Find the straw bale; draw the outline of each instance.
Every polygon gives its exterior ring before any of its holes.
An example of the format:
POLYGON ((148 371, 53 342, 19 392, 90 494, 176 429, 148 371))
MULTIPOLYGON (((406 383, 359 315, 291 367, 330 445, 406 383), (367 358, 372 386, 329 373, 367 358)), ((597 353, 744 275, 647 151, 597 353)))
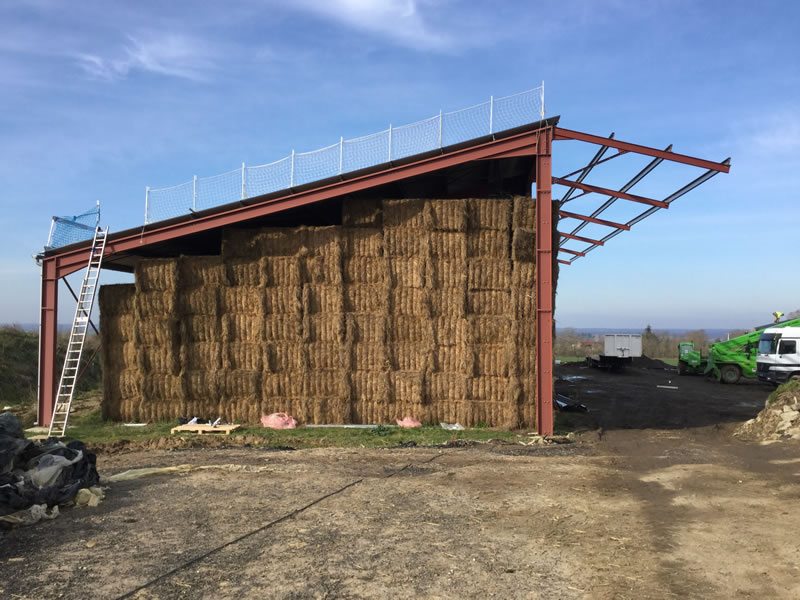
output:
POLYGON ((467 266, 468 278, 468 288, 471 290, 506 290, 510 287, 511 281, 511 263, 507 260, 485 259, 474 259, 469 261, 467 266))
POLYGON ((303 373, 296 372, 288 372, 278 373, 264 372, 262 375, 262 395, 264 399, 275 397, 301 397, 303 394, 303 373))
POLYGON ((262 258, 264 269, 264 282, 266 285, 279 287, 298 286, 302 283, 300 265, 301 259, 293 256, 289 257, 281 256, 268 256, 262 258))
POLYGON ((165 259, 148 259, 140 260, 136 265, 134 270, 136 291, 141 294, 143 292, 171 291, 176 289, 178 278, 178 263, 177 259, 171 258, 165 259))
POLYGON ((391 391, 394 403, 423 403, 424 378, 422 373, 415 371, 395 371, 390 373, 391 391))
POLYGON ((507 343, 511 337, 512 332, 511 321, 508 316, 471 316, 469 318, 471 333, 471 339, 476 343, 507 343))
POLYGON ((349 398, 350 390, 349 380, 346 371, 342 369, 321 369, 306 373, 302 377, 303 396, 315 398, 349 398))
POLYGON ((524 228, 532 230, 535 228, 535 203, 531 197, 527 196, 518 196, 513 199, 513 207, 512 228, 524 228))
POLYGON ((111 344, 129 341, 135 339, 135 325, 136 321, 135 317, 132 313, 113 315, 108 315, 101 310, 100 317, 100 326, 101 336, 111 344))
POLYGON ((316 314, 321 313, 340 313, 344 312, 342 286, 338 285, 329 285, 307 284, 303 286, 303 306, 306 313, 316 314))
POLYGON ((511 223, 511 201, 508 199, 469 199, 467 202, 468 224, 469 229, 474 231, 481 230, 507 230, 511 223))
POLYGON ((431 315, 436 317, 443 316, 449 316, 462 317, 466 314, 467 306, 467 295, 464 289, 460 288, 444 288, 442 289, 429 291, 428 296, 428 300, 430 307, 431 315))
POLYGON ((517 325, 513 334, 514 343, 515 343, 517 347, 526 349, 535 347, 536 333, 534 323, 531 322, 517 321, 517 325))
POLYGON ((264 318, 264 332, 263 337, 265 341, 297 341, 301 340, 303 332, 303 322, 298 315, 271 314, 264 318))
POLYGON ((511 293, 507 290, 488 290, 470 291, 468 294, 468 309, 471 314, 484 315, 506 315, 512 312, 511 293))
POLYGON ((131 368, 119 370, 116 376, 120 398, 141 398, 143 387, 143 377, 139 369, 131 368))
POLYGON ((302 371, 307 368, 307 362, 304 355, 302 344, 291 342, 267 342, 265 345, 265 354, 266 362, 263 368, 272 372, 302 371))
POLYGON ((519 348, 514 355, 514 360, 517 366, 517 371, 520 378, 532 378, 535 371, 535 350, 532 348, 519 348))
POLYGON ((418 344, 425 342, 433 342, 434 324, 428 319, 422 319, 417 316, 412 316, 395 313, 390 322, 390 339, 394 341, 405 342, 415 342, 418 344))
POLYGON ((448 345, 449 346, 436 346, 433 355, 434 359, 433 366, 437 372, 466 373, 470 371, 472 359, 466 352, 464 347, 448 345))
POLYGON ((204 286, 191 289, 182 289, 179 295, 180 312, 185 315, 216 315, 220 313, 219 288, 211 286, 204 286))
POLYGON ((161 317, 165 315, 173 315, 176 311, 177 299, 175 291, 150 291, 148 292, 137 292, 135 299, 135 313, 138 318, 161 317))
POLYGON ((235 287, 224 287, 220 289, 221 308, 224 313, 231 314, 257 315, 262 316, 265 312, 265 299, 264 289, 257 287, 253 287, 237 286, 235 287))
POLYGON ((463 401, 468 398, 468 377, 459 373, 447 372, 435 372, 429 374, 428 379, 429 398, 432 403, 437 403, 445 400, 456 401, 463 401))
POLYGON ((458 316, 441 316, 433 319, 434 337, 436 344, 445 346, 454 345, 465 343, 468 338, 469 332, 469 322, 466 318, 458 316))
POLYGON ((260 230, 253 236, 258 252, 257 256, 294 256, 304 251, 308 243, 307 237, 309 232, 307 228, 302 227, 296 228, 281 228, 265 228, 260 230))
POLYGON ((326 314, 322 315, 305 315, 303 319, 303 340, 312 341, 344 342, 346 331, 346 322, 343 314, 326 314))
POLYGON ((264 344, 260 342, 241 342, 229 341, 224 348, 224 355, 223 367, 227 369, 238 370, 261 371, 264 364, 264 344))
POLYGON ((428 267, 427 272, 432 288, 462 288, 466 285, 467 277, 467 272, 464 259, 455 260, 435 259, 428 262, 428 267))
POLYGON ((535 293, 532 289, 527 291, 523 288, 517 288, 513 295, 513 306, 515 319, 522 321, 529 320, 535 317, 536 311, 535 293))
POLYGON ((513 230, 512 247, 512 259, 517 262, 524 263, 530 263, 534 262, 535 252, 535 233, 531 230, 519 228, 513 230))
POLYGON ((431 366, 432 361, 428 351, 418 343, 400 342, 395 342, 391 347, 390 351, 392 355, 394 369, 400 371, 421 371, 431 366))
POLYGON ((383 285, 351 285, 345 286, 345 311, 355 313, 383 313, 388 312, 386 287, 383 285))
POLYGON ((184 341, 191 342, 203 342, 220 341, 222 330, 220 317, 216 316, 202 315, 186 315, 181 320, 181 336, 184 341))
POLYGON ((261 372, 252 370, 235 370, 225 372, 221 378, 222 390, 222 394, 228 398, 233 398, 260 399, 261 393, 261 372))
POLYGON ((258 287, 266 284, 266 259, 255 257, 249 258, 232 258, 225 261, 226 278, 226 282, 229 286, 236 287, 258 287))
POLYGON ((102 318, 113 317, 121 317, 132 314, 134 308, 134 300, 136 289, 134 284, 115 284, 101 286, 98 299, 99 307, 102 318))
POLYGON ((179 329, 177 320, 172 317, 162 317, 156 318, 140 319, 136 324, 136 338, 139 343, 154 345, 160 344, 169 346, 177 343, 179 329))
POLYGON ((153 374, 143 377, 143 395, 145 400, 150 404, 168 404, 177 400, 182 400, 186 398, 185 389, 182 377, 177 375, 161 374, 153 374))
POLYGON ((128 369, 138 368, 138 355, 136 342, 131 341, 125 342, 116 341, 110 343, 112 350, 119 349, 120 364, 123 368, 128 369))
POLYGON ((192 342, 184 345, 184 363, 185 367, 191 370, 216 370, 221 368, 222 364, 222 358, 223 344, 220 342, 192 342))
POLYGON ((190 370, 185 372, 184 376, 187 394, 188 399, 195 405, 194 412, 199 412, 199 405, 201 401, 212 401, 216 403, 221 393, 221 373, 217 370, 190 370))
POLYGON ((350 228, 343 229, 344 253, 347 257, 363 256, 379 257, 384 255, 384 245, 383 230, 379 228, 350 228))
POLYGON ((222 234, 221 255, 224 261, 236 258, 258 258, 263 255, 255 236, 258 230, 250 229, 227 228, 223 230, 222 234))
POLYGON ((465 232, 467 228, 467 201, 462 199, 445 199, 443 200, 430 200, 428 203, 431 217, 431 221, 430 225, 433 230, 465 232))
POLYGON ((425 256, 427 249, 427 244, 428 234, 427 230, 419 228, 388 228, 384 230, 384 238, 386 256, 401 257, 425 256))
POLYGON ((304 273, 304 281, 316 284, 341 285, 343 278, 343 268, 341 255, 333 254, 322 256, 316 256, 302 260, 301 261, 304 273))
POLYGON ((223 315, 221 322, 222 328, 222 338, 227 342, 256 342, 262 340, 264 336, 264 317, 260 314, 255 313, 247 314, 234 313, 223 315))
POLYGON ((530 289, 533 289, 535 281, 535 267, 533 262, 523 262, 513 261, 512 278, 512 286, 530 289))
POLYGON ((470 381, 470 393, 473 400, 489 401, 494 402, 505 402, 507 386, 510 380, 506 377, 498 377, 485 376, 481 377, 473 377, 470 381))
POLYGON ((321 256, 330 256, 341 253, 342 247, 342 234, 340 226, 326 226, 322 227, 304 227, 294 230, 302 234, 303 242, 303 247, 298 254, 304 255, 321 256))
POLYGON ((501 259, 510 257, 510 236, 508 230, 478 230, 467 233, 467 255, 472 258, 492 258, 501 259))
POLYGON ((429 235, 430 256, 437 259, 452 260, 457 260, 461 261, 465 259, 467 255, 467 238, 473 234, 468 234, 459 232, 443 231, 432 231, 429 235))
POLYGON ((387 370, 390 366, 390 362, 384 345, 380 344, 364 342, 365 343, 354 343, 351 348, 351 357, 350 368, 354 371, 362 371, 387 370))
POLYGON ((388 228, 425 229, 427 226, 425 216, 425 200, 419 199, 392 199, 383 201, 383 227, 388 228))
POLYGON ((428 291, 423 289, 410 288, 406 287, 398 287, 390 290, 391 305, 393 314, 397 315, 428 316, 430 313, 430 303, 428 299, 428 291))
POLYGON ((351 373, 352 396, 355 401, 383 405, 390 402, 390 381, 388 372, 365 371, 351 373))
POLYGON ((365 342, 378 343, 382 343, 387 339, 388 327, 387 317, 379 314, 347 314, 347 338, 359 343, 365 342))
POLYGON ((221 256, 181 256, 178 260, 179 286, 184 289, 205 286, 218 286, 226 284, 225 267, 221 256))
POLYGON ((508 368, 509 358, 506 344, 474 344, 475 375, 483 375, 503 377, 508 376, 508 368))
POLYGON ((425 284, 425 261, 417 257, 412 258, 394 257, 389 259, 389 270, 391 274, 392 285, 397 287, 416 288, 422 288, 425 284))
POLYGON ((382 227, 382 203, 380 199, 345 199, 342 205, 342 225, 345 227, 382 227))
POLYGON ((311 342, 305 345, 305 349, 307 356, 309 369, 313 370, 328 369, 344 369, 348 367, 349 363, 349 352, 347 346, 336 342, 311 342))
POLYGON ((300 286, 288 286, 284 287, 268 287, 261 290, 264 300, 265 314, 270 315, 294 315, 299 314, 302 310, 302 294, 303 288, 300 286))
POLYGON ((139 345, 138 352, 138 363, 139 367, 146 376, 156 373, 163 374, 176 374, 180 371, 179 356, 170 345, 139 345))
POLYGON ((348 284, 385 284, 388 282, 389 272, 387 260, 382 257, 367 257, 357 256, 344 259, 344 281, 348 284))

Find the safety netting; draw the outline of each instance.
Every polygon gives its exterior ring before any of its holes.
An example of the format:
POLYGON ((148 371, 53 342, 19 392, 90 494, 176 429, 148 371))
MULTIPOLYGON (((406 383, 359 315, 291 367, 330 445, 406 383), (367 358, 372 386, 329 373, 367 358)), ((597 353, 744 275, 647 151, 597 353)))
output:
POLYGON ((56 216, 52 217, 50 232, 45 249, 61 247, 80 242, 92 239, 100 217, 100 207, 98 205, 92 209, 79 215, 67 216, 56 216))

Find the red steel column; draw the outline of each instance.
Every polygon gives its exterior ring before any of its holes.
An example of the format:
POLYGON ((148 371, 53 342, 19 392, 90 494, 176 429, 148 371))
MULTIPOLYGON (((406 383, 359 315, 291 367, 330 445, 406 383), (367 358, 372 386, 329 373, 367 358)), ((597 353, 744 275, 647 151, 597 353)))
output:
POLYGON ((537 323, 535 357, 536 385, 536 424, 539 435, 552 435, 554 430, 553 399, 554 392, 553 381, 554 374, 553 337, 553 270, 554 253, 553 248, 552 166, 551 150, 553 134, 552 127, 541 131, 536 155, 536 229, 535 233, 536 253, 536 291, 537 323))
POLYGON ((42 280, 41 285, 39 363, 39 380, 37 421, 39 426, 45 426, 49 425, 52 415, 57 384, 56 361, 57 348, 58 282, 56 259, 46 259, 42 261, 41 272, 42 280))

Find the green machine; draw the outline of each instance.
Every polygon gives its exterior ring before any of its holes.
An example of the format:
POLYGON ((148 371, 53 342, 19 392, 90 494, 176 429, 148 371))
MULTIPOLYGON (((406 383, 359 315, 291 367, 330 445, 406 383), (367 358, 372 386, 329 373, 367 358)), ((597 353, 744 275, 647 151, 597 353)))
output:
POLYGON ((708 357, 703 357, 700 351, 696 349, 693 342, 681 342, 678 346, 678 371, 680 375, 695 374, 702 374, 710 376, 723 383, 732 384, 736 383, 743 377, 750 379, 756 379, 756 361, 759 339, 764 329, 772 327, 800 326, 800 319, 792 319, 787 321, 759 326, 752 331, 728 340, 711 344, 708 357))

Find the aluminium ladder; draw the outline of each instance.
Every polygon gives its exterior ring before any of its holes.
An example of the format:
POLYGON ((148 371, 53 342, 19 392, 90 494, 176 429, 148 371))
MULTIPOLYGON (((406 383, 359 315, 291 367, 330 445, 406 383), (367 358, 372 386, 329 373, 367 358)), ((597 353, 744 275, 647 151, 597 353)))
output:
POLYGON ((108 228, 103 229, 97 226, 94 234, 87 267, 81 286, 62 371, 49 430, 49 437, 63 437, 66 431, 68 418, 78 377, 81 358, 91 314, 94 303, 101 265, 106 244, 108 228))

